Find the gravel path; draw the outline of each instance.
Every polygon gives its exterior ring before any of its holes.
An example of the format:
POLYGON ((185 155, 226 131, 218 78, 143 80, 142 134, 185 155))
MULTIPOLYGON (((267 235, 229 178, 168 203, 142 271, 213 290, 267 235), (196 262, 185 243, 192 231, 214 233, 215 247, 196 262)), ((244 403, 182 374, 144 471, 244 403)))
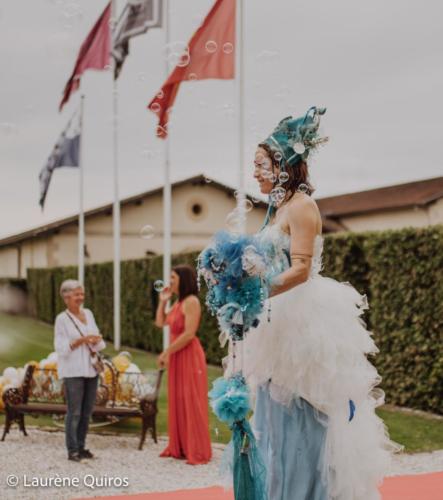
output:
MULTIPOLYGON (((218 483, 218 466, 223 450, 222 445, 214 445, 214 459, 210 464, 202 466, 189 466, 183 461, 158 457, 166 443, 165 439, 160 439, 157 445, 148 438, 142 451, 137 450, 138 439, 133 436, 104 436, 93 434, 88 435, 88 447, 96 454, 97 458, 79 463, 67 461, 64 446, 64 434, 60 432, 48 432, 30 427, 28 437, 24 437, 14 428, 4 442, 0 442, 0 499, 5 500, 28 499, 33 500, 59 500, 117 494, 146 492, 214 486, 218 483), (50 479, 54 481, 56 477, 74 484, 56 487, 31 486, 35 477, 42 481, 50 479), (19 484, 15 489, 6 485, 8 475, 18 476, 19 484), (95 482, 95 489, 83 483, 95 482), (128 485, 119 485, 127 477, 128 485)), ((435 452, 412 455, 396 456, 390 475, 411 474, 443 470, 443 450, 435 452)))

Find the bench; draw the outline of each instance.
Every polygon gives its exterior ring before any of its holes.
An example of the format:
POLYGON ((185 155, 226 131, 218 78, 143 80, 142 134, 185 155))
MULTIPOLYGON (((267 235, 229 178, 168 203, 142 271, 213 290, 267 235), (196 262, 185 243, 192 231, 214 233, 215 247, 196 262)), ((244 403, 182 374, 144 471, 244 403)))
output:
MULTIPOLYGON (((118 372, 109 360, 105 360, 105 371, 100 374, 95 404, 92 415, 92 420, 103 424, 112 423, 121 419, 133 417, 140 418, 142 422, 140 440, 138 450, 142 449, 148 429, 157 444, 156 418, 158 411, 157 403, 162 378, 163 370, 141 373, 118 372)), ((1 441, 4 441, 13 423, 17 423, 23 434, 27 436, 24 418, 26 414, 35 417, 40 415, 61 416, 65 415, 67 411, 64 392, 63 381, 59 379, 55 369, 36 368, 30 364, 26 370, 24 378, 20 387, 7 389, 2 395, 5 408, 5 420, 3 433, 1 441)))

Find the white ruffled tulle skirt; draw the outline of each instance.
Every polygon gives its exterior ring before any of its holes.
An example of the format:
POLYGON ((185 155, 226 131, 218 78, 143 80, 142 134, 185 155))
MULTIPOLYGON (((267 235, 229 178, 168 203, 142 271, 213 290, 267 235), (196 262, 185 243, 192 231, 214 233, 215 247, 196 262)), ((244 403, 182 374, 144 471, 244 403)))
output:
POLYGON ((388 469, 392 452, 400 450, 399 446, 390 441, 383 422, 375 413, 375 408, 384 403, 384 392, 376 388, 381 379, 373 365, 367 360, 367 354, 376 354, 378 350, 360 317, 367 305, 365 296, 360 295, 352 286, 316 274, 306 282, 270 299, 270 312, 264 311, 259 326, 249 332, 245 341, 237 344, 235 361, 229 355, 228 372, 242 368, 254 394, 260 386, 266 386, 272 400, 288 408, 303 407, 293 403, 301 398, 311 404, 320 421, 327 429, 321 457, 322 478, 327 486, 329 500, 374 500, 380 498, 378 487, 388 469), (354 402, 356 408, 354 418, 350 421, 350 399, 354 402))

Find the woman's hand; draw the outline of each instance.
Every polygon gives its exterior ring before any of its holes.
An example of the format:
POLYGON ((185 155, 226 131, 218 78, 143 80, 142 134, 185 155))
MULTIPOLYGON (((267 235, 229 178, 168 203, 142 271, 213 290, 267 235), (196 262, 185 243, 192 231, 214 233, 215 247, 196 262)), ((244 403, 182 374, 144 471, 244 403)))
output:
POLYGON ((86 342, 90 344, 95 345, 99 343, 102 339, 102 336, 100 335, 89 335, 85 337, 87 338, 86 342))
POLYGON ((172 292, 170 287, 165 287, 160 293, 159 295, 160 301, 164 303, 168 302, 171 298, 172 296, 172 292))
POLYGON ((169 365, 169 361, 170 355, 168 351, 164 351, 158 356, 157 361, 159 368, 165 368, 169 365))

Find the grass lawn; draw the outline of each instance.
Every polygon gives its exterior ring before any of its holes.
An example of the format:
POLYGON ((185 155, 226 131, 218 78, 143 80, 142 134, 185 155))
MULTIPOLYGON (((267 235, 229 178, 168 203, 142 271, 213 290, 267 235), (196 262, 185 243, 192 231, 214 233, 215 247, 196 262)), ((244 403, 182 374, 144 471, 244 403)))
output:
MULTIPOLYGON (((32 319, 8 315, 0 313, 0 375, 7 366, 19 367, 31 360, 39 361, 53 351, 53 331, 51 326, 32 319)), ((378 414, 383 418, 389 430, 392 439, 404 445, 407 452, 429 451, 443 448, 443 420, 431 417, 412 415, 386 408, 378 409, 378 414)), ((159 403, 158 430, 160 434, 167 434, 167 373, 162 384, 159 403)), ((121 349, 131 353, 134 362, 143 370, 156 368, 156 356, 141 350, 123 347, 121 349)), ((211 438, 213 442, 225 443, 229 441, 230 431, 224 424, 220 423, 210 410, 210 426, 211 438)), ((112 425, 96 429, 98 431, 139 432, 139 420, 127 420, 112 425)), ((220 367, 208 366, 208 372, 209 384, 223 373, 220 367)), ((53 425, 52 420, 46 417, 35 419, 31 417, 26 417, 27 424, 53 425)), ((109 342, 105 353, 112 356, 116 354, 109 342)), ((0 413, 0 423, 3 424, 4 417, 0 413)))

